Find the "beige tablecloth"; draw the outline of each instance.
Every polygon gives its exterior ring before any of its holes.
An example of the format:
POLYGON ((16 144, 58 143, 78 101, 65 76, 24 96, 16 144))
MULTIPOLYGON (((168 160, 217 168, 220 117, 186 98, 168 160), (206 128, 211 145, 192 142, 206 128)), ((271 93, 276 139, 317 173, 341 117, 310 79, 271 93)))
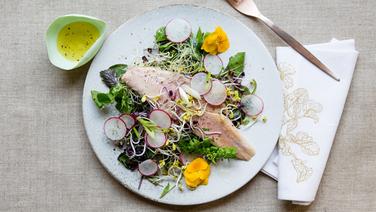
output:
MULTIPOLYGON (((44 35, 49 23, 57 16, 69 13, 80 13, 95 16, 106 20, 111 31, 128 19, 158 6, 176 3, 192 3, 218 9, 237 17, 256 32, 274 55, 274 47, 284 44, 261 24, 240 15, 229 7, 224 0, 146 0, 87 1, 83 0, 57 1, 40 0, 32 1, 23 0, 18 1, 0 0, 0 118, 0 211, 86 211, 90 210, 105 211, 159 211, 169 209, 177 209, 225 211, 285 211, 290 210, 299 211, 307 208, 276 200, 276 183, 261 173, 239 191, 221 200, 204 205, 180 208, 157 204, 144 199, 130 192, 114 180, 99 163, 90 146, 84 131, 81 108, 81 100, 82 90, 88 66, 69 72, 60 71, 49 63, 44 42, 44 35)), ((258 0, 259 7, 267 16, 304 43, 316 43, 328 41, 333 37, 340 39, 354 38, 360 55, 345 108, 328 164, 316 200, 308 209, 314 211, 376 211, 376 61, 376 0, 258 0)))

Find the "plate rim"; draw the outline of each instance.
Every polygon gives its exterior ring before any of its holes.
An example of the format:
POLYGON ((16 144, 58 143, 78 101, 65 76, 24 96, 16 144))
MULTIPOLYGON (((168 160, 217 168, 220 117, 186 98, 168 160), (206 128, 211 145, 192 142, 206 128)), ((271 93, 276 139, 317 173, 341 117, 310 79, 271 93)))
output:
MULTIPOLYGON (((224 195, 209 200, 194 202, 196 203, 183 203, 183 204, 167 202, 162 199, 154 198, 143 194, 132 188, 127 184, 118 179, 109 169, 98 155, 99 155, 95 149, 89 137, 88 133, 89 129, 87 129, 86 119, 84 115, 85 107, 84 102, 86 91, 86 85, 88 82, 86 77, 85 79, 82 97, 82 114, 86 136, 89 141, 90 146, 99 162, 112 177, 119 183, 133 193, 146 199, 149 201, 157 202, 159 204, 168 205, 183 206, 200 205, 220 200, 227 197, 231 195, 252 181, 258 173, 260 173, 262 168, 251 178, 243 183, 239 187, 228 193, 224 195)), ((125 25, 148 13, 162 9, 172 7, 190 7, 194 8, 210 10, 220 14, 234 21, 238 24, 245 28, 246 30, 255 35, 255 39, 260 43, 261 47, 266 51, 269 58, 273 61, 272 65, 275 71, 278 71, 278 69, 274 59, 262 40, 260 38, 254 31, 245 24, 235 17, 227 13, 214 8, 212 8, 195 4, 169 4, 147 10, 127 20, 119 26, 112 32, 107 35, 105 42, 107 41, 107 38, 113 34, 115 34, 125 25)), ((281 113, 279 119, 280 120, 278 129, 280 130, 282 126, 282 121, 283 113, 281 113)), ((283 103, 282 81, 278 82, 281 92, 281 98, 283 103)), ((274 142, 273 146, 277 145, 279 135, 274 142)), ((267 154, 271 155, 274 149, 274 148, 267 154)), ((91 62, 88 72, 93 64, 91 62)), ((95 56, 93 60, 95 60, 95 56)), ((264 164, 267 162, 266 160, 264 164)))

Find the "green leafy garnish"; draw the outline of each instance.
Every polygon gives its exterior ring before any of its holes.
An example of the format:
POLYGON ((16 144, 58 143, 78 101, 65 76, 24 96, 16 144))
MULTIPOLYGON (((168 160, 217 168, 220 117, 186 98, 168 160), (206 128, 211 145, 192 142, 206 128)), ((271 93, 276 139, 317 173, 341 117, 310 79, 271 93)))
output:
POLYGON ((168 43, 160 44, 159 47, 159 51, 162 52, 166 52, 170 50, 170 49, 174 49, 172 48, 174 45, 174 43, 170 42, 166 42, 168 43))
MULTIPOLYGON (((133 171, 133 170, 137 169, 139 163, 140 163, 147 159, 153 158, 155 155, 156 154, 152 151, 148 149, 147 148, 145 152, 143 155, 139 156, 131 156, 133 157, 128 156, 129 152, 133 152, 133 151, 128 145, 128 148, 125 148, 123 152, 118 156, 118 161, 126 168, 133 171)), ((135 148, 138 152, 140 151, 137 146, 135 148)))
POLYGON ((194 136, 190 138, 186 137, 182 139, 178 142, 178 145, 181 151, 188 154, 197 154, 201 155, 206 159, 211 162, 215 164, 218 160, 236 158, 236 153, 237 151, 235 147, 217 147, 212 144, 210 139, 209 138, 205 138, 201 140, 198 137, 194 136))
POLYGON ((250 88, 249 88, 246 86, 241 85, 241 86, 239 90, 240 90, 242 95, 244 95, 255 94, 257 89, 257 83, 255 79, 252 79, 250 82, 250 88))
POLYGON ((118 157, 118 161, 126 167, 127 169, 134 170, 137 168, 138 164, 139 163, 135 160, 130 159, 124 151, 123 153, 121 153, 118 157))
POLYGON ((113 87, 110 89, 110 93, 115 97, 116 104, 115 106, 120 112, 125 113, 130 113, 133 111, 134 105, 135 104, 131 97, 130 96, 130 90, 125 86, 120 84, 117 86, 113 87))
POLYGON ((106 86, 110 88, 115 86, 119 84, 119 80, 122 75, 126 72, 128 66, 125 64, 116 64, 107 69, 100 72, 100 77, 101 75, 102 80, 106 85, 106 86))
POLYGON ((92 98, 98 108, 103 109, 105 106, 114 102, 114 97, 109 93, 102 93, 98 91, 92 90, 91 92, 92 98))
POLYGON ((134 133, 137 138, 137 139, 141 138, 141 137, 137 129, 136 128, 132 128, 133 133, 134 133))
POLYGON ((159 28, 156 32, 155 37, 155 41, 158 43, 165 41, 167 41, 166 30, 165 32, 165 27, 163 27, 159 28))
POLYGON ((155 135, 155 132, 158 128, 156 124, 154 122, 147 118, 142 117, 138 117, 137 120, 144 128, 148 135, 152 137, 156 136, 155 135))
POLYGON ((171 50, 174 50, 174 48, 171 48, 175 46, 175 44, 171 42, 167 39, 166 30, 165 32, 165 27, 160 27, 156 32, 155 37, 155 41, 157 45, 160 52, 167 52, 171 50))
POLYGON ((226 68, 226 71, 228 71, 228 73, 233 74, 236 76, 240 76, 243 73, 245 64, 245 52, 240 52, 235 55, 230 57, 229 62, 226 68))
POLYGON ((196 49, 199 53, 201 50, 201 48, 204 41, 204 34, 201 30, 201 28, 199 28, 196 35, 196 49))
POLYGON ((241 85, 239 89, 240 90, 242 95, 246 95, 251 94, 251 92, 248 87, 244 86, 241 85))
POLYGON ((129 67, 125 64, 117 64, 112 66, 108 69, 112 70, 115 73, 116 77, 120 77, 127 71, 125 70, 129 67))
POLYGON ((160 198, 162 198, 174 188, 175 188, 176 185, 171 186, 169 182, 164 188, 160 196, 160 198))
POLYGON ((115 106, 120 112, 125 113, 131 113, 136 105, 130 96, 131 95, 129 89, 125 86, 121 84, 117 84, 116 86, 110 88, 110 89, 109 93, 103 93, 95 90, 91 91, 92 98, 95 103, 99 109, 103 109, 104 107, 113 103, 116 102, 115 106))

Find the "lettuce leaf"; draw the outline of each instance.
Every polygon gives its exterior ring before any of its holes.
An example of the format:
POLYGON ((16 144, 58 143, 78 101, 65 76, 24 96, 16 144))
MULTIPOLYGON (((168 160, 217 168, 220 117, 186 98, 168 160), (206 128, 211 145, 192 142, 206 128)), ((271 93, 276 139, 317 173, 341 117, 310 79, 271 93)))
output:
POLYGON ((236 76, 241 76, 239 75, 243 74, 245 65, 245 52, 240 52, 236 54, 235 55, 230 57, 229 62, 225 70, 228 71, 229 74, 232 74, 236 76))
POLYGON ((165 27, 163 27, 159 28, 156 32, 155 37, 155 41, 158 43, 165 41, 167 41, 166 30, 165 32, 165 27))

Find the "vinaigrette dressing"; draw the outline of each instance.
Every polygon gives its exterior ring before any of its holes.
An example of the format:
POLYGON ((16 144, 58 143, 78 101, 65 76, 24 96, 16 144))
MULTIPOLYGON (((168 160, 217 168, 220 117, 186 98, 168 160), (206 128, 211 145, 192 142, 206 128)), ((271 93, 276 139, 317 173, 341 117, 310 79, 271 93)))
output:
POLYGON ((63 55, 67 59, 73 61, 79 61, 83 57, 86 52, 94 43, 98 39, 100 35, 99 30, 93 25, 89 23, 85 22, 73 22, 63 27, 60 31, 58 35, 57 42, 57 46, 59 53, 63 55))

